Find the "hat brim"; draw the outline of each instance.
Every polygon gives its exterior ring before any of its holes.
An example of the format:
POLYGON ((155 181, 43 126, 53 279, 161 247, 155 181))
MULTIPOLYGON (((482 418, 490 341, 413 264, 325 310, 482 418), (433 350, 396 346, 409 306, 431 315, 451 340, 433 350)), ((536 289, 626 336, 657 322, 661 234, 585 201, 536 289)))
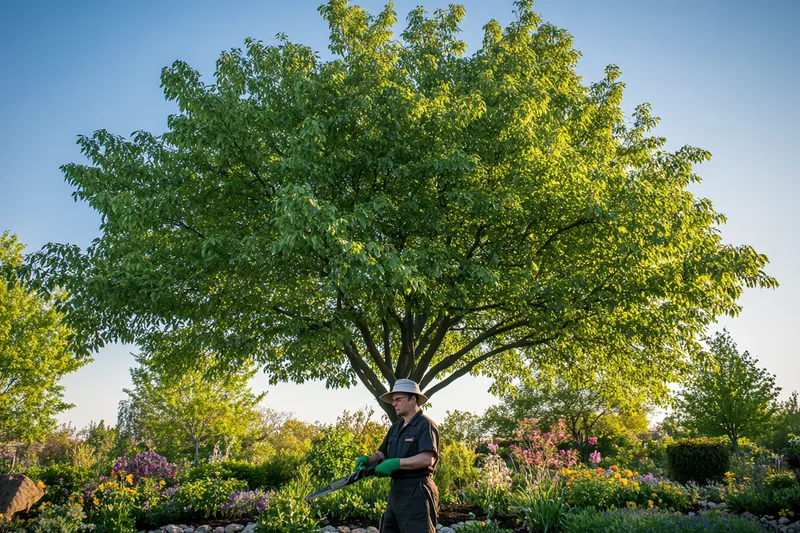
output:
POLYGON ((392 393, 391 391, 384 394, 379 399, 385 403, 392 404, 392 394, 412 394, 417 396, 417 405, 421 406, 428 402, 428 398, 424 394, 412 392, 393 391, 392 393))

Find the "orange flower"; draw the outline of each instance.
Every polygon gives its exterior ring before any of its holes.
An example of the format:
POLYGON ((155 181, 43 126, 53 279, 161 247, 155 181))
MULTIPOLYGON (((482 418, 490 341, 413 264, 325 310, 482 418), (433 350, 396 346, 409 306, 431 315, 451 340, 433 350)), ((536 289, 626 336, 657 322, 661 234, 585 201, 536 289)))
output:
POLYGON ((615 472, 619 469, 617 467, 616 465, 612 465, 609 469, 615 472))

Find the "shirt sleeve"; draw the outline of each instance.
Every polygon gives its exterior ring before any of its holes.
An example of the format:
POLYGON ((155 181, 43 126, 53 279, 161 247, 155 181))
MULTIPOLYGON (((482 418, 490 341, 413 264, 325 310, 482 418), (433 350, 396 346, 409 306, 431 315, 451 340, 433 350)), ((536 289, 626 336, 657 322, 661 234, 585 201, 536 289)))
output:
POLYGON ((438 427, 432 421, 427 424, 427 428, 422 428, 418 435, 418 452, 421 453, 425 451, 433 451, 438 458, 439 454, 439 441, 440 437, 438 427))

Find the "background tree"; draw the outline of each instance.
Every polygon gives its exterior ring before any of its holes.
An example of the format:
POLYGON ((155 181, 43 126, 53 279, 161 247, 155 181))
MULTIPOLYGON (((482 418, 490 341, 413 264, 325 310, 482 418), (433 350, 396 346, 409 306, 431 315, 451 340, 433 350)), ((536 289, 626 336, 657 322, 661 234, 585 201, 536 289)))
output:
POLYGON ((580 386, 569 383, 558 377, 551 378, 541 377, 534 381, 520 383, 518 388, 502 398, 500 403, 487 409, 484 415, 484 426, 493 436, 512 439, 520 421, 526 418, 539 418, 541 427, 549 428, 563 418, 569 431, 572 444, 576 449, 586 451, 589 436, 609 440, 625 435, 634 438, 636 434, 647 430, 647 409, 641 402, 642 395, 634 389, 630 390, 628 401, 624 403, 607 397, 603 393, 603 385, 599 383, 585 383, 580 386))
POLYGON ((190 369, 178 375, 163 371, 150 365, 147 356, 138 355, 137 362, 141 365, 130 370, 133 388, 124 390, 129 396, 128 404, 121 406, 119 426, 124 427, 134 425, 137 429, 124 430, 122 434, 132 438, 140 439, 156 450, 175 459, 176 454, 190 453, 195 464, 199 463, 201 448, 207 456, 215 444, 231 445, 233 441, 244 437, 249 429, 259 417, 257 406, 266 394, 254 395, 247 384, 254 373, 252 366, 236 372, 228 373, 211 380, 207 379, 208 373, 200 369, 190 369))
MULTIPOLYGON (((711 156, 694 146, 667 153, 664 138, 649 136, 658 121, 643 104, 627 119, 621 107, 623 87, 617 67, 609 66, 602 80, 587 86, 575 70, 579 56, 567 31, 542 23, 529 0, 517 1, 516 18, 505 28, 489 20, 481 47, 469 56, 458 32, 465 10, 457 4, 428 16, 421 7, 409 13, 400 41, 391 39, 396 17, 391 4, 375 17, 343 0, 331 0, 319 9, 330 28, 330 61, 281 35, 276 46, 248 39, 244 47, 221 54, 211 86, 181 60, 162 71, 163 93, 179 107, 162 136, 136 131, 129 140, 100 130, 77 141, 89 164, 67 164, 62 168, 77 197, 101 214, 101 236, 85 252, 72 245, 49 244, 29 262, 43 292, 66 286, 71 298, 65 302, 87 351, 110 339, 159 346, 166 337, 175 350, 159 352, 175 364, 201 353, 217 353, 230 369, 254 359, 273 382, 323 379, 329 387, 348 387, 359 381, 377 398, 399 377, 413 377, 431 397, 465 374, 496 376, 495 390, 502 392, 509 375, 524 373, 528 366, 560 372, 566 379, 603 373, 617 377, 621 397, 627 383, 649 381, 653 397, 663 397, 699 347, 695 339, 717 315, 738 313, 736 301, 744 286, 776 286, 762 270, 768 260, 750 247, 724 245, 717 226, 725 220, 706 199, 694 197, 687 187, 699 180, 692 167, 711 156)), ((381 403, 391 420, 395 411, 381 403)))
POLYGON ((73 406, 63 401, 63 387, 58 383, 64 375, 79 368, 89 360, 85 357, 78 357, 69 349, 71 332, 62 314, 55 309, 53 299, 40 297, 26 287, 20 278, 20 268, 23 262, 23 245, 7 231, 0 234, 0 442, 23 441, 29 442, 44 435, 55 426, 54 415, 73 406))
POLYGON ((740 354, 728 332, 724 330, 707 339, 708 353, 704 366, 699 366, 685 390, 681 394, 677 409, 685 426, 707 436, 726 436, 730 439, 734 453, 738 453, 738 441, 741 436, 753 440, 764 433, 769 426, 776 409, 775 402, 781 389, 775 386, 775 377, 757 366, 757 361, 746 351, 740 354))
POLYGON ((452 412, 446 411, 446 417, 439 426, 441 438, 446 439, 451 442, 460 442, 465 444, 471 448, 475 448, 484 437, 486 433, 486 428, 483 416, 477 415, 470 412, 456 410, 452 412))
POLYGON ((800 435, 800 404, 797 391, 793 391, 788 399, 778 404, 777 409, 773 418, 771 428, 764 443, 773 451, 781 453, 788 447, 788 434, 800 435))

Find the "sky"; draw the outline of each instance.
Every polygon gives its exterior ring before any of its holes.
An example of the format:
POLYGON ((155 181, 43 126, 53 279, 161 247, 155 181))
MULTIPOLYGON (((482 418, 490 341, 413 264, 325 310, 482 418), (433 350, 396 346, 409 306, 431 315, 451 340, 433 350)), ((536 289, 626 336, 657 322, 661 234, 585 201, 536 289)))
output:
MULTIPOLYGON (((740 348, 756 356, 760 365, 776 375, 784 399, 800 382, 800 361, 798 355, 797 303, 800 299, 800 265, 797 163, 800 83, 800 2, 793 0, 740 1, 736 0, 675 0, 668 2, 633 0, 538 0, 534 6, 544 19, 569 31, 582 55, 578 70, 587 83, 601 79, 605 65, 618 64, 627 87, 622 107, 629 112, 639 103, 649 102, 661 122, 656 133, 667 138, 669 150, 688 144, 710 150, 714 158, 697 169, 704 181, 691 190, 708 199, 729 219, 721 232, 726 243, 750 245, 771 259, 767 271, 781 283, 776 290, 746 290, 740 301, 743 311, 735 318, 722 318, 712 331, 726 327, 740 348)), ((75 143, 77 136, 103 128, 120 135, 143 129, 157 134, 165 131, 167 115, 177 111, 158 88, 161 68, 180 58, 202 73, 205 82, 213 82, 214 64, 221 51, 241 46, 246 36, 273 43, 279 31, 329 57, 327 26, 316 10, 321 0, 270 1, 222 0, 110 2, 91 0, 73 2, 41 1, 0 3, 0 231, 11 230, 33 252, 48 242, 70 242, 86 247, 99 233, 99 216, 85 204, 74 202, 58 166, 83 159, 75 143)), ((100 351, 93 362, 63 379, 66 400, 76 405, 58 418, 81 428, 91 421, 115 421, 118 402, 123 399, 136 346, 112 345, 100 351)), ((344 411, 377 406, 363 387, 329 392, 321 383, 268 385, 263 374, 252 381, 253 390, 268 392, 264 405, 306 421, 332 422, 344 411)), ((489 380, 464 377, 435 396, 427 413, 439 421, 453 409, 479 413, 498 400, 488 393, 489 380)), ((507 0, 463 1, 467 13, 461 29, 470 55, 481 42, 483 24, 493 18, 505 25, 512 19, 513 3, 507 0)), ((447 4, 443 1, 416 0, 395 2, 401 28, 408 12, 420 3, 430 12, 447 4)), ((353 2, 376 14, 385 2, 353 2)))

